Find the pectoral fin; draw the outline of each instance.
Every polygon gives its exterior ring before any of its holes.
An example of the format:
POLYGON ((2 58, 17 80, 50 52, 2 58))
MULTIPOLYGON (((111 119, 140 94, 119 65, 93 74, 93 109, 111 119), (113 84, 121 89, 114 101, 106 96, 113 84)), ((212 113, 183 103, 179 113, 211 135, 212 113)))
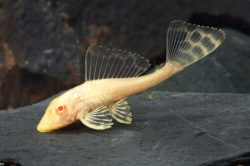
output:
POLYGON ((91 112, 86 114, 80 118, 81 122, 88 127, 92 129, 99 130, 104 130, 112 127, 113 123, 112 122, 112 117, 110 116, 109 109, 105 106, 101 106, 103 107, 100 107, 91 112))
POLYGON ((117 102, 113 105, 112 106, 110 109, 110 113, 113 118, 117 121, 121 123, 130 124, 131 124, 132 120, 132 113, 130 112, 130 108, 126 100, 126 98, 123 99, 117 102))

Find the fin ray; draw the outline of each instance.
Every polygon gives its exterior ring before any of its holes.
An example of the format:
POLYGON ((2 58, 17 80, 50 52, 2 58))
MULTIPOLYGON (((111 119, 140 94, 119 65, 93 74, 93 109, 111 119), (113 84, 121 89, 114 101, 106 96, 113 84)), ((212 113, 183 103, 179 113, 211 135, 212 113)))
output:
POLYGON ((86 114, 86 115, 81 117, 80 119, 83 124, 90 128, 97 130, 104 130, 112 127, 112 125, 113 125, 111 116, 109 112, 109 109, 105 106, 101 106, 103 107, 100 107, 91 112, 86 114))
POLYGON ((110 111, 111 116, 117 121, 121 123, 128 124, 130 124, 132 121, 132 113, 130 112, 130 108, 126 100, 126 98, 123 99, 117 102, 113 105, 111 106, 110 111))
POLYGON ((225 32, 220 29, 212 28, 184 22, 178 20, 174 20, 170 25, 167 32, 167 50, 166 48, 167 56, 167 62, 171 62, 180 66, 183 68, 188 66, 193 63, 204 57, 213 51, 222 43, 225 38, 225 32))
POLYGON ((111 49, 113 50, 103 48, 102 46, 98 46, 95 44, 91 44, 93 45, 90 45, 86 53, 85 60, 85 81, 110 78, 119 78, 136 77, 140 75, 147 70, 150 66, 149 61, 143 57, 137 54, 130 52, 120 50, 116 49, 111 49))

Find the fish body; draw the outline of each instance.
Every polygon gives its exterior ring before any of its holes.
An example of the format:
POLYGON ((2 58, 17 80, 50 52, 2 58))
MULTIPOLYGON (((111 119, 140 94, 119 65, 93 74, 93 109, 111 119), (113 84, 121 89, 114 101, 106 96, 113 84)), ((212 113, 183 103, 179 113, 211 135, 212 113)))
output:
POLYGON ((111 119, 114 119, 121 123, 128 124, 132 123, 132 114, 129 106, 126 100, 127 97, 135 94, 152 87, 162 82, 182 70, 186 67, 204 57, 217 48, 225 38, 225 33, 221 30, 214 28, 205 27, 180 21, 173 21, 170 26, 167 33, 167 62, 154 72, 150 74, 138 77, 140 75, 148 69, 150 65, 148 60, 134 53, 113 49, 104 49, 102 46, 92 45, 88 48, 85 58, 85 83, 69 90, 51 102, 46 111, 37 128, 38 132, 49 132, 69 125, 79 119, 85 125, 93 129, 102 130, 110 128, 113 124, 111 119))

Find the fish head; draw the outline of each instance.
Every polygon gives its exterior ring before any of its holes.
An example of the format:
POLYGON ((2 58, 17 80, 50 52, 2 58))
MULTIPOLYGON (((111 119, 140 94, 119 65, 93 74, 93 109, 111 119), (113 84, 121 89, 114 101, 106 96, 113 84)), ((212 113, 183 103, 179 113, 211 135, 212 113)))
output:
POLYGON ((44 114, 37 127, 37 130, 40 132, 51 132, 51 131, 59 129, 69 125, 70 124, 74 122, 76 118, 73 112, 72 104, 70 105, 69 99, 63 95, 53 100, 47 108, 44 114))

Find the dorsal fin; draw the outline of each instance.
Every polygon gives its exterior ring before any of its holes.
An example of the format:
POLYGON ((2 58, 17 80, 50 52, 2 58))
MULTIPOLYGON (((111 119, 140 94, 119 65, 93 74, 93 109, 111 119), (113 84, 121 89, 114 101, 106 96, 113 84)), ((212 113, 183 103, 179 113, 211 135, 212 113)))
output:
POLYGON ((90 45, 86 53, 85 60, 85 81, 97 80, 98 79, 117 78, 121 78, 136 77, 140 75, 147 70, 150 66, 150 64, 148 60, 135 53, 125 51, 116 49, 111 49, 113 50, 103 48, 103 46, 99 46, 95 44, 91 44, 93 45, 90 45))

